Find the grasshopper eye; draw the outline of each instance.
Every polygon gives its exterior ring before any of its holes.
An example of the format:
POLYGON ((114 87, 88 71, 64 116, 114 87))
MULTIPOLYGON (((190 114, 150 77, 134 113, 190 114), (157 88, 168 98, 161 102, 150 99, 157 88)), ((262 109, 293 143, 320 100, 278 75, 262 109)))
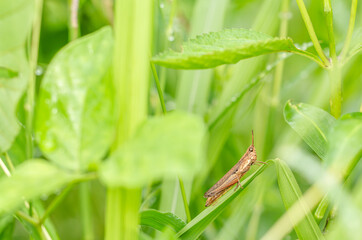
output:
POLYGON ((249 150, 249 152, 253 152, 253 147, 250 147, 249 150))

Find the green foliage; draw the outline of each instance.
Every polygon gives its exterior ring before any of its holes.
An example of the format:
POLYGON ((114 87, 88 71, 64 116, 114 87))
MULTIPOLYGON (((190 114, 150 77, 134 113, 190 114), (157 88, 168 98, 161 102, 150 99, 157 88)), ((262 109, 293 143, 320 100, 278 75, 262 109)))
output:
POLYGON ((329 130, 335 123, 335 118, 328 113, 323 110, 313 106, 304 103, 300 103, 296 104, 290 101, 288 101, 285 106, 284 111, 284 117, 286 121, 303 139, 316 153, 321 159, 325 160, 328 146, 327 134, 329 130))
POLYGON ((161 53, 157 56, 153 57, 152 61, 162 66, 180 69, 199 69, 212 68, 224 64, 228 64, 235 63, 243 59, 244 59, 270 53, 285 51, 292 52, 305 55, 319 61, 317 57, 310 53, 301 50, 295 47, 291 39, 273 38, 266 34, 246 29, 231 29, 218 32, 209 33, 198 36, 194 39, 190 40, 182 45, 182 52, 176 52, 171 50, 161 53))
POLYGON ((16 111, 17 105, 26 88, 30 76, 29 67, 25 50, 26 50, 26 41, 31 28, 33 9, 33 1, 13 0, 15 1, 1 1, 0 6, 0 34, 1 38, 0 45, 0 107, 1 111, 0 124, 0 153, 2 153, 8 149, 9 149, 20 128, 16 118, 16 111))
POLYGON ((0 2, 0 161, 0 239, 168 239, 359 239, 361 234, 361 195, 362 117, 360 104, 361 72, 361 23, 356 16, 362 8, 356 1, 325 2, 297 0, 297 5, 287 0, 222 1, 137 1, 129 0, 111 1, 13 0, 0 2), (232 188, 206 209, 203 193, 235 164, 250 144, 252 128, 254 132, 254 143, 259 161, 269 160, 259 168, 253 166, 240 181, 243 188, 232 188), (152 72, 157 82, 157 94, 150 76, 149 61, 152 61, 152 72), (316 206, 315 219, 311 214, 316 206))
POLYGON ((90 35, 70 43, 56 55, 50 64, 45 75, 40 88, 35 125, 35 135, 39 143, 39 147, 48 158, 61 166, 74 170, 84 170, 99 162, 109 148, 114 136, 115 124, 113 84, 109 73, 111 62, 113 46, 111 29, 106 27, 90 35))
POLYGON ((204 157, 202 153, 202 149, 205 132, 205 128, 201 120, 195 116, 180 112, 173 112, 163 117, 156 117, 150 119, 140 127, 133 138, 122 145, 116 150, 104 164, 100 172, 100 176, 103 182, 110 186, 126 186, 130 187, 141 186, 150 182, 156 180, 166 177, 170 178, 176 176, 191 177, 200 170, 204 163, 204 157))
POLYGON ((77 179, 77 175, 70 174, 61 169, 56 167, 42 159, 35 159, 33 160, 29 160, 18 166, 11 177, 3 176, 0 180, 0 192, 1 196, 0 203, 0 215, 15 209, 21 205, 26 200, 31 200, 40 196, 52 193, 73 181, 77 179))

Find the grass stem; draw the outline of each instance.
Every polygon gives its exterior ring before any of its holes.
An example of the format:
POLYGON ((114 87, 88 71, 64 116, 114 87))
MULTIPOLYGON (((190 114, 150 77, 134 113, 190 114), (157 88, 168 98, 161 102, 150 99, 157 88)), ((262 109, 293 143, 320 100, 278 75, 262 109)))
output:
POLYGON ((303 0, 296 0, 298 6, 304 22, 311 40, 312 41, 316 51, 323 62, 326 66, 329 66, 330 64, 329 60, 328 60, 323 51, 320 44, 313 27, 313 25, 310 18, 306 8, 303 0))
POLYGON ((344 61, 343 60, 346 56, 348 52, 353 33, 355 23, 356 15, 358 0, 352 0, 350 17, 349 22, 347 33, 347 34, 342 51, 340 55, 340 61, 344 61))
POLYGON ((330 0, 324 0, 324 12, 327 25, 327 29, 328 33, 329 43, 330 57, 332 58, 332 62, 336 62, 337 60, 337 58, 335 46, 335 42, 333 26, 333 14, 331 2, 330 0))
POLYGON ((47 218, 53 211, 61 202, 72 188, 73 186, 73 184, 70 184, 57 196, 55 198, 49 205, 42 217, 40 219, 38 223, 39 226, 41 226, 47 218))
MULTIPOLYGON (((163 96, 163 94, 158 77, 157 72, 155 68, 153 63, 151 61, 151 67, 153 75, 155 79, 159 97, 163 112, 165 115, 167 112, 163 96)), ((185 212, 187 219, 188 223, 189 222, 191 221, 191 217, 189 208, 187 200, 186 193, 183 181, 181 177, 178 178, 181 192, 184 206, 185 212)))
MULTIPOLYGON (((284 67, 284 61, 282 61, 277 64, 275 71, 273 86, 273 92, 272 103, 275 107, 279 105, 280 97, 280 90, 282 82, 282 79, 284 67)), ((279 37, 284 38, 287 36, 289 15, 290 14, 289 9, 289 0, 283 0, 282 2, 281 17, 282 15, 279 32, 279 37)), ((280 54, 279 57, 280 59, 280 54)))

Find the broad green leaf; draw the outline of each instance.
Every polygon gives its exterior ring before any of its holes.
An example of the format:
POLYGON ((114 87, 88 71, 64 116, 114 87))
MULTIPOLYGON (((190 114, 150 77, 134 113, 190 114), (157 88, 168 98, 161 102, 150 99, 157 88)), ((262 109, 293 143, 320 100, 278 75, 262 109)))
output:
POLYGON ((353 113, 347 114, 338 119, 334 127, 333 127, 328 135, 329 145, 327 155, 326 157, 328 165, 331 165, 334 170, 339 172, 343 178, 348 177, 351 172, 361 158, 362 150, 362 113, 360 112, 353 113))
POLYGON ((184 43, 181 48, 181 52, 177 52, 172 50, 168 50, 152 58, 152 61, 157 64, 167 67, 181 69, 201 69, 212 68, 224 64, 233 64, 243 59, 249 58, 265 54, 284 51, 291 52, 304 55, 318 62, 320 62, 318 58, 312 54, 298 49, 293 45, 293 41, 289 38, 274 38, 266 34, 246 29, 228 29, 217 32, 213 32, 197 36, 196 38, 184 43))
POLYGON ((172 112, 165 116, 152 118, 140 127, 134 137, 129 141, 119 147, 102 166, 100 173, 101 180, 108 186, 126 186, 130 187, 140 186, 147 184, 156 179, 160 179, 164 177, 187 176, 191 176, 200 170, 203 165, 203 143, 205 132, 205 127, 201 119, 195 116, 180 112, 172 112))
POLYGON ((40 89, 38 102, 36 110, 35 134, 41 150, 49 159, 64 167, 75 170, 86 170, 91 164, 99 162, 108 149, 113 139, 115 118, 112 80, 109 73, 111 64, 113 44, 112 33, 108 26, 96 32, 72 42, 65 47, 54 57, 45 74, 40 89))
POLYGON ((314 151, 321 159, 325 160, 328 143, 327 134, 330 129, 335 124, 336 120, 333 116, 323 110, 313 106, 304 103, 300 103, 296 104, 289 100, 286 104, 284 110, 284 116, 285 120, 302 138, 314 151))
POLYGON ((140 224, 143 225, 151 227, 160 231, 163 231, 166 227, 171 229, 176 232, 177 232, 183 228, 186 224, 186 223, 175 215, 171 213, 163 213, 159 211, 155 210, 145 210, 140 213, 140 224))
MULTIPOLYGON (((228 206, 230 202, 240 194, 243 189, 239 187, 236 191, 232 190, 228 191, 225 195, 219 198, 215 203, 215 204, 208 207, 198 215, 176 234, 181 239, 197 239, 211 222, 216 219, 217 216, 228 206)), ((245 189, 253 180, 256 177, 266 169, 270 164, 264 165, 259 168, 251 175, 240 183, 245 189)), ((267 161, 268 164, 271 161, 267 161)))
POLYGON ((26 41, 32 25, 33 1, 31 0, 14 0, 10 1, 0 1, 0 34, 1 38, 0 45, 0 110, 1 114, 0 121, 0 153, 4 152, 10 147, 20 128, 15 114, 18 103, 25 90, 30 74, 30 70, 26 54, 26 41))
MULTIPOLYGON (((278 182, 280 193, 286 209, 288 210, 295 202, 297 202, 302 195, 302 193, 296 180, 292 172, 285 162, 278 160, 274 160, 277 172, 278 182)), ((298 223, 294 225, 295 232, 297 233, 299 239, 303 240, 303 239, 307 240, 314 239, 324 239, 324 238, 315 220, 310 212, 305 212, 305 218, 298 223)), ((290 220, 293 222, 293 219, 290 220)))
POLYGON ((46 161, 39 159, 34 159, 26 161, 20 165, 12 172, 12 176, 10 177, 3 176, 0 180, 0 215, 6 212, 8 212, 18 207, 25 202, 23 200, 30 200, 39 196, 52 193, 79 177, 76 175, 72 175, 46 161))

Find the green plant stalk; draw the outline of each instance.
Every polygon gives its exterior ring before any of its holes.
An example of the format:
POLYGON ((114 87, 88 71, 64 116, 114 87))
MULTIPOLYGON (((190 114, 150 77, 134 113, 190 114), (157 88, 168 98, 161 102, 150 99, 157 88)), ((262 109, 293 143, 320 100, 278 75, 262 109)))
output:
MULTIPOLYGON (((284 61, 281 61, 276 67, 274 78, 272 103, 275 107, 279 105, 280 97, 280 90, 282 82, 283 71, 284 67, 284 61)), ((282 19, 280 24, 279 35, 281 38, 285 38, 287 36, 288 28, 288 14, 290 14, 289 9, 289 0, 283 0, 282 2, 282 6, 281 13, 282 19)))
MULTIPOLYGON (((115 41, 113 61, 113 73, 115 89, 116 89, 117 113, 120 117, 117 126, 116 138, 113 146, 111 150, 112 151, 132 137, 140 123, 144 122, 147 117, 147 105, 149 77, 149 55, 151 44, 152 22, 152 12, 153 0, 117 0, 115 3, 115 10, 114 33, 115 41)), ((130 188, 126 186, 108 188, 107 193, 105 239, 110 240, 117 239, 138 240, 138 234, 139 210, 141 199, 141 187, 130 188)))
POLYGON ((190 222, 192 220, 191 217, 190 211, 188 205, 185 189, 184 184, 182 178, 179 177, 179 183, 181 192, 184 205, 186 215, 187 219, 187 222, 190 222))
POLYGON ((5 158, 9 168, 10 168, 10 172, 14 171, 14 166, 12 162, 8 153, 6 152, 4 153, 5 157, 5 158))
MULTIPOLYGON (((156 84, 159 97, 163 112, 163 114, 166 114, 167 112, 165 105, 162 89, 160 85, 159 79, 154 65, 151 61, 151 67, 153 75, 155 79, 156 84)), ((187 221, 190 222, 191 220, 190 210, 189 209, 187 200, 186 193, 183 181, 181 177, 179 177, 179 183, 185 210, 186 218, 187 216, 187 221)))
POLYGON ((330 82, 331 93, 330 98, 330 104, 331 114, 337 119, 340 117, 341 113, 342 98, 341 87, 342 83, 341 68, 339 65, 338 60, 336 63, 332 62, 332 66, 328 71, 330 82))
POLYGON ((73 184, 69 184, 55 199, 51 202, 43 215, 39 220, 37 225, 41 226, 47 218, 53 211, 61 202, 68 193, 73 186, 73 184))
POLYGON ((79 36, 79 23, 78 16, 79 4, 79 0, 70 0, 69 5, 70 5, 69 8, 70 15, 69 13, 68 27, 69 41, 72 41, 78 38, 79 36))
POLYGON ((33 226, 37 226, 38 224, 37 220, 34 218, 20 211, 17 211, 16 214, 17 217, 21 218, 26 221, 33 225, 33 226))
POLYGON ((106 207, 105 232, 105 239, 121 239, 122 234, 124 225, 122 224, 121 211, 122 200, 121 193, 120 189, 116 188, 108 188, 107 191, 106 207))
POLYGON ((335 41, 333 27, 333 13, 332 9, 331 2, 330 0, 324 0, 324 12, 327 25, 327 29, 328 33, 329 43, 330 57, 332 58, 332 62, 336 62, 337 60, 336 50, 335 45, 335 41))
POLYGON ((26 154, 27 158, 32 158, 33 152, 33 145, 32 134, 33 122, 34 110, 35 92, 36 80, 35 71, 37 66, 38 56, 39 44, 41 25, 42 16, 43 0, 35 0, 35 9, 34 20, 32 30, 31 42, 30 57, 30 69, 31 71, 29 84, 27 94, 25 107, 26 113, 26 154))
POLYGON ((11 175, 11 174, 7 167, 1 158, 0 159, 0 168, 2 169, 6 176, 10 177, 11 175))
POLYGON ((160 103, 162 108, 163 114, 166 114, 167 112, 164 99, 162 88, 158 77, 156 69, 153 63, 151 61, 150 63, 152 72, 155 80, 158 93, 159 99, 160 99, 160 103))
POLYGON ((317 37, 312 24, 311 20, 309 16, 303 0, 296 0, 298 6, 304 22, 311 40, 312 41, 316 51, 327 68, 330 64, 329 60, 328 60, 323 51, 317 37))
POLYGON ((90 183, 88 182, 82 182, 79 187, 80 187, 79 191, 80 197, 80 208, 82 224, 83 239, 87 240, 91 240, 95 239, 92 209, 90 198, 90 183))
POLYGON ((354 28, 356 15, 358 0, 352 0, 351 9, 350 19, 349 20, 349 24, 346 37, 343 48, 340 55, 340 61, 342 62, 346 56, 348 52, 352 36, 354 28))

